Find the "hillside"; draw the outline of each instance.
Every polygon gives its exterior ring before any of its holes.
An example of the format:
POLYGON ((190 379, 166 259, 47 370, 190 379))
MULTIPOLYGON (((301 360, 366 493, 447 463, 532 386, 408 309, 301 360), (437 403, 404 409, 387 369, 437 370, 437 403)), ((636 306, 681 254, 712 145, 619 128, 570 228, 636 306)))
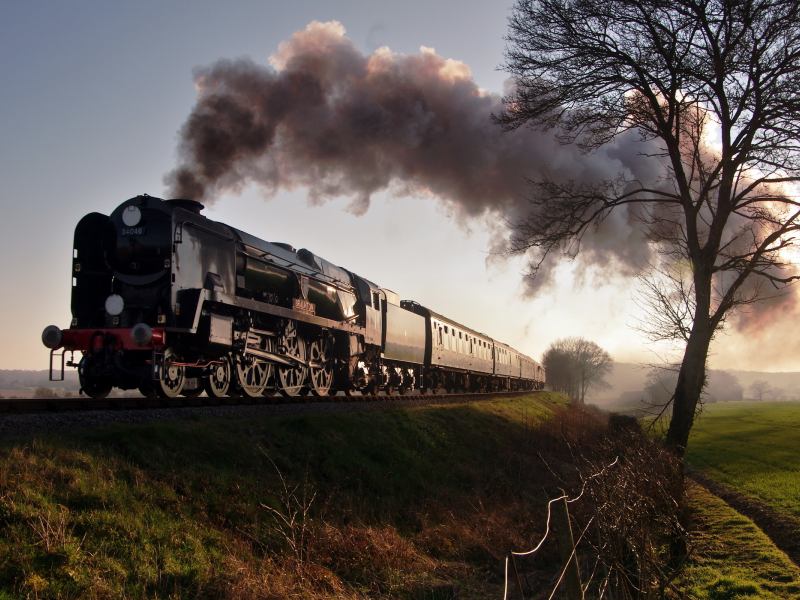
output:
MULTIPOLYGON (((597 493, 612 489, 611 505, 628 498, 617 490, 656 475, 658 469, 641 469, 636 453, 629 455, 631 470, 609 469, 606 476, 583 459, 610 465, 612 455, 602 453, 605 425, 599 415, 554 394, 540 393, 523 398, 398 410, 234 419, 194 418, 137 425, 117 425, 60 435, 47 434, 0 440, 0 599, 87 597, 274 599, 280 598, 475 599, 502 597, 507 551, 533 548, 545 531, 548 499, 561 495, 560 487, 576 497, 582 488, 579 469, 591 468, 594 474, 584 500, 570 505, 576 527, 590 526, 597 493)), ((750 523, 700 489, 692 489, 689 500, 700 530, 692 541, 694 562, 677 583, 698 598, 740 597, 768 600, 795 597, 800 574, 750 523)), ((557 545, 551 535, 537 554, 516 560, 526 598, 547 598, 560 574, 557 545)), ((591 565, 592 544, 580 546, 581 564, 591 565)), ((640 526, 640 515, 632 512, 625 528, 640 526)), ((609 447, 615 454, 623 450, 617 436, 609 447)))

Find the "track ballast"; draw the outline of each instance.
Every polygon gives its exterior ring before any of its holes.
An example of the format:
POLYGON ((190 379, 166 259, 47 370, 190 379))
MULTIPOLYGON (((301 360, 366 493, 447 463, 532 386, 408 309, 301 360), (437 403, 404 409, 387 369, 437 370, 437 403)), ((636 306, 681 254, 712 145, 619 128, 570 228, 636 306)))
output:
POLYGON ((25 399, 0 399, 0 414, 23 414, 107 410, 125 410, 194 407, 286 404, 387 402, 410 400, 472 400, 485 400, 505 397, 510 398, 538 393, 533 391, 503 392, 390 395, 293 396, 289 397, 280 395, 255 397, 226 397, 222 398, 202 397, 190 398, 186 397, 168 398, 116 398, 94 399, 83 397, 71 398, 25 399))

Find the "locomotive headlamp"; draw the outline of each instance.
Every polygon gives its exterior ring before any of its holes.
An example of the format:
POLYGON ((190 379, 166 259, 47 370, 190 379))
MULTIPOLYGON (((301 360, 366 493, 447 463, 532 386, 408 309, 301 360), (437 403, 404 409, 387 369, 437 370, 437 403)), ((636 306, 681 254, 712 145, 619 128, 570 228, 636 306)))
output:
POLYGON ((47 348, 56 349, 60 347, 62 342, 63 336, 60 328, 54 325, 50 325, 43 330, 42 337, 42 342, 47 348))
POLYGON ((123 222, 126 226, 131 227, 138 225, 140 221, 142 216, 141 211, 136 205, 130 205, 125 208, 122 214, 122 218, 123 222))
POLYGON ((122 297, 116 294, 111 294, 106 300, 105 304, 105 308, 107 313, 112 316, 116 316, 120 315, 124 308, 124 301, 122 297))
POLYGON ((139 323, 132 328, 131 333, 131 340, 133 344, 139 347, 145 347, 149 345, 152 340, 153 334, 152 330, 146 323, 139 323))

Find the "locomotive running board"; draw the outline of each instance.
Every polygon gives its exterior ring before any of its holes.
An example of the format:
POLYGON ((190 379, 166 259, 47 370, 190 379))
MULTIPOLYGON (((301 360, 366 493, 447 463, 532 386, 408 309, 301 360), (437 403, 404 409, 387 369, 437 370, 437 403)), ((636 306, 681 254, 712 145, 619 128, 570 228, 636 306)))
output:
POLYGON ((202 311, 202 303, 210 301, 241 307, 267 314, 312 324, 325 328, 348 332, 354 334, 365 335, 366 328, 343 321, 336 321, 302 312, 237 296, 223 292, 204 289, 201 298, 204 302, 198 302, 194 321, 191 332, 196 333, 202 311))

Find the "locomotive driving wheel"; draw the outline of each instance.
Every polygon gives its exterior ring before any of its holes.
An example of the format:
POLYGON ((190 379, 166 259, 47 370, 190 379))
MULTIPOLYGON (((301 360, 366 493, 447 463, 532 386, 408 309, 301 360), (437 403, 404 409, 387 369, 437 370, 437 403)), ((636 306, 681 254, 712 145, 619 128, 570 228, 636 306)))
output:
POLYGON ((291 321, 287 326, 286 330, 281 339, 283 354, 288 357, 302 360, 293 366, 281 366, 277 368, 278 389, 282 395, 291 397, 303 395, 307 372, 307 368, 304 364, 306 355, 306 344, 304 339, 298 335, 295 322, 291 321))
POLYGON ((174 348, 167 348, 164 353, 163 367, 161 380, 154 382, 157 395, 163 398, 174 398, 181 394, 185 381, 185 366, 182 365, 182 359, 174 348))
POLYGON ((334 376, 333 367, 331 363, 331 356, 332 352, 331 345, 327 339, 324 338, 313 341, 308 349, 309 382, 311 393, 315 396, 328 396, 333 383, 334 376))
MULTIPOLYGON (((261 396, 265 389, 270 378, 273 374, 273 365, 250 355, 244 354, 236 359, 237 391, 246 396, 253 398, 261 396)), ((248 332, 247 348, 273 353, 275 344, 272 338, 248 332)))
POLYGON ((210 372, 203 380, 203 387, 209 397, 217 398, 221 398, 225 396, 229 389, 231 381, 231 371, 230 362, 227 357, 222 357, 218 363, 211 366, 210 372))
POLYGON ((266 387, 267 381, 271 373, 271 365, 263 361, 250 357, 246 356, 238 358, 236 367, 238 390, 244 395, 250 397, 257 397, 261 395, 266 387))

